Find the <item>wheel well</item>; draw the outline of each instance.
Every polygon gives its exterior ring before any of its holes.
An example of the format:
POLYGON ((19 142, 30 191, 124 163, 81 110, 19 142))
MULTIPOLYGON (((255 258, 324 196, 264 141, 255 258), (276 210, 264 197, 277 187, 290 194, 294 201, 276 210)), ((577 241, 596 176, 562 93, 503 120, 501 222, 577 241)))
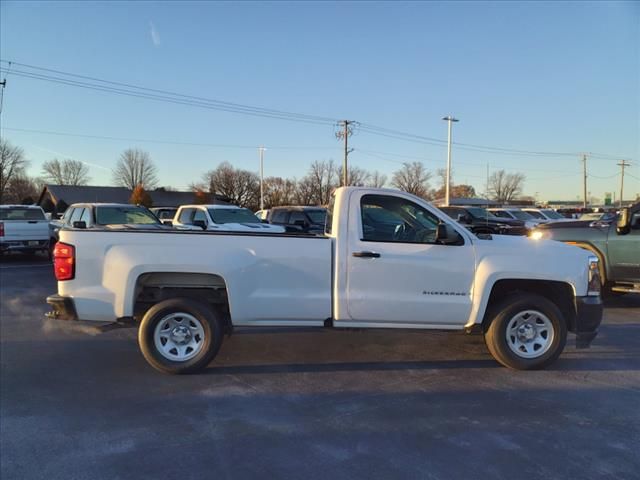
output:
POLYGON ((603 254, 598 248, 593 245, 589 243, 580 242, 576 241, 565 241, 566 244, 573 245, 578 247, 589 251, 593 253, 598 257, 599 261, 600 273, 602 286, 606 284, 607 278, 607 265, 603 254))
POLYGON ((150 307, 159 302, 172 298, 190 298, 209 305, 217 310, 221 314, 227 327, 231 328, 231 323, 226 284, 221 276, 209 274, 170 272, 154 272, 140 275, 137 279, 134 291, 134 318, 138 323, 150 307))
POLYGON ((576 312, 574 302, 574 292, 573 288, 569 283, 558 281, 515 279, 504 279, 496 282, 492 288, 483 319, 483 328, 486 329, 491 317, 491 306, 500 302, 508 296, 519 292, 524 293, 534 293, 542 296, 553 302, 560 310, 567 322, 567 326, 569 330, 573 331, 575 326, 576 318, 576 312))

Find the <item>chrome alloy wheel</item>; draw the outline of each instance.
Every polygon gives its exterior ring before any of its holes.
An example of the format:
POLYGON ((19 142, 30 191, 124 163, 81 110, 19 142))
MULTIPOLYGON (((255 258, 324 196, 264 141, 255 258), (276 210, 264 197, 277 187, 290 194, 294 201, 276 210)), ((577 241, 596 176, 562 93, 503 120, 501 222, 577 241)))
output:
POLYGON ((176 312, 168 315, 160 320, 157 325, 154 332, 154 340, 155 346, 159 353, 165 358, 172 361, 186 361, 197 355, 203 347, 205 335, 201 321, 188 313, 176 312))
POLYGON ((509 348, 517 355, 522 358, 529 359, 537 358, 545 354, 551 346, 555 337, 555 331, 552 322, 547 316, 540 312, 535 310, 525 310, 513 316, 507 325, 506 337, 509 348))

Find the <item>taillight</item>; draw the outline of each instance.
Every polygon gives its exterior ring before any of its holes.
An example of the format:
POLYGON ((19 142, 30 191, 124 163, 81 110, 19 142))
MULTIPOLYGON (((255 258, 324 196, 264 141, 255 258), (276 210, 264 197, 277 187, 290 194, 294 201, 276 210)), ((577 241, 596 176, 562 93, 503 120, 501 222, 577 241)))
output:
POLYGON ((0 222, 0 237, 3 237, 5 235, 4 224, 3 222, 0 222))
POLYGON ((54 259, 54 268, 55 276, 58 281, 72 280, 75 275, 75 247, 71 245, 60 242, 56 242, 53 253, 54 259))

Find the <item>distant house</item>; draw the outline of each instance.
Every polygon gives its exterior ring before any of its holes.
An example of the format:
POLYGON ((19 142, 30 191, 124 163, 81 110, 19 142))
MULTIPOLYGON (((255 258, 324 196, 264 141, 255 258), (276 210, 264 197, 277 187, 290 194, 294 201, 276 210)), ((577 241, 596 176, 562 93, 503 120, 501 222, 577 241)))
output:
MULTIPOLYGON (((56 185, 46 184, 43 189, 37 202, 46 212, 61 213, 70 205, 76 203, 128 203, 131 196, 132 191, 124 187, 100 186, 82 186, 56 185)), ((172 191, 160 188, 148 192, 151 197, 154 206, 161 207, 176 207, 186 204, 197 203, 194 192, 172 191)), ((228 204, 228 199, 218 195, 210 194, 209 203, 228 204)))

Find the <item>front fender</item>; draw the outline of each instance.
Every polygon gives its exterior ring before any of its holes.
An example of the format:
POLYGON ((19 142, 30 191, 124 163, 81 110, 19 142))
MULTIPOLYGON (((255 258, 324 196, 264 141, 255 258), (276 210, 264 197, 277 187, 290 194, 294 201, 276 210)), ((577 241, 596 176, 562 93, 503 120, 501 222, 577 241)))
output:
POLYGON ((526 240, 530 245, 522 245, 531 251, 524 254, 524 248, 508 251, 500 251, 500 246, 491 245, 486 251, 479 252, 477 263, 473 303, 467 327, 482 323, 493 288, 498 281, 505 280, 528 280, 560 282, 570 285, 574 296, 585 296, 588 282, 588 261, 589 253, 579 248, 549 241, 540 241, 526 240))

